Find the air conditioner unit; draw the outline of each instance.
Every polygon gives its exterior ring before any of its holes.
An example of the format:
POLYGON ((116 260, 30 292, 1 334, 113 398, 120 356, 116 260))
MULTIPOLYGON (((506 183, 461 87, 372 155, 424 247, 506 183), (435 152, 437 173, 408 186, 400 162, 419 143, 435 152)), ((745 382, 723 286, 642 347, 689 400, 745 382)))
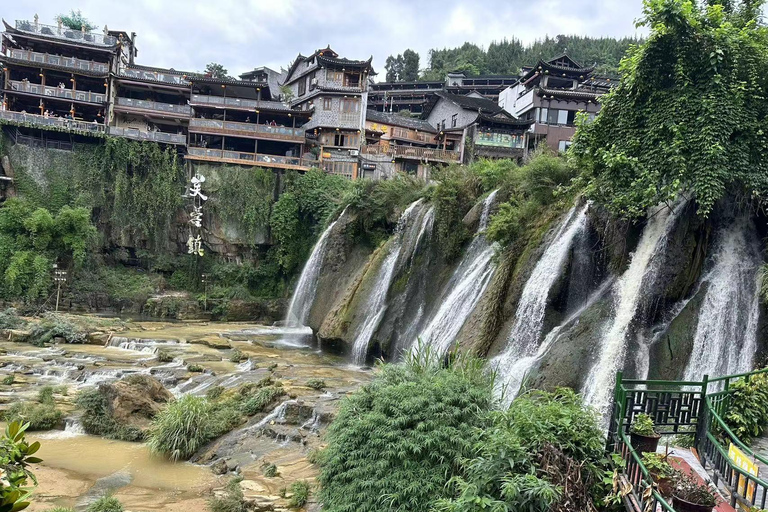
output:
POLYGON ((318 79, 315 77, 316 78, 312 78, 310 82, 311 85, 315 85, 315 87, 318 83, 318 79))
POLYGON ((350 150, 349 152, 350 156, 357 156, 359 155, 359 151, 357 150, 350 150))

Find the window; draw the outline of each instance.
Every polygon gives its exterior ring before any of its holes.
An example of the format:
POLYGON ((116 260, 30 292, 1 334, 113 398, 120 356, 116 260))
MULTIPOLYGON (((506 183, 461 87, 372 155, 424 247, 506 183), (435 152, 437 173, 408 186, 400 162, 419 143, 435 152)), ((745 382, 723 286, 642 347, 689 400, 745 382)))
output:
POLYGON ((300 96, 306 93, 306 78, 302 78, 298 83, 298 95, 300 96))
POLYGON ((329 69, 326 72, 326 80, 330 82, 341 82, 343 79, 343 73, 338 71, 333 71, 329 69))
POLYGON ((549 109, 547 115, 547 119, 546 123, 551 125, 555 125, 558 124, 558 120, 559 110, 555 109, 549 109))
POLYGON ((561 152, 565 152, 571 145, 572 144, 570 140, 560 140, 558 146, 558 150, 561 152))
POLYGON ((349 87, 360 87, 360 73, 344 73, 344 86, 349 87))
POLYGON ((332 98, 328 97, 324 97, 326 98, 323 98, 323 110, 328 111, 332 109, 332 98))
POLYGON ((458 114, 453 114, 451 120, 451 127, 456 127, 457 125, 457 120, 458 114))
POLYGON ((356 98, 343 98, 341 101, 341 111, 344 112, 355 112, 353 113, 359 112, 359 108, 360 104, 359 100, 356 98))
POLYGON ((539 109, 539 113, 537 121, 542 124, 546 124, 547 120, 548 113, 548 109, 543 107, 539 109))
POLYGON ((446 121, 444 118, 441 123, 441 128, 439 129, 444 130, 446 126, 446 121))
POLYGON ((569 126, 573 126, 575 123, 575 119, 577 112, 578 111, 568 111, 567 122, 566 124, 569 126))
POLYGON ((569 111, 567 110, 559 110, 558 113, 557 124, 560 125, 566 125, 568 120, 569 111))
POLYGON ((343 134, 335 134, 334 141, 334 146, 345 146, 345 140, 346 136, 343 134))

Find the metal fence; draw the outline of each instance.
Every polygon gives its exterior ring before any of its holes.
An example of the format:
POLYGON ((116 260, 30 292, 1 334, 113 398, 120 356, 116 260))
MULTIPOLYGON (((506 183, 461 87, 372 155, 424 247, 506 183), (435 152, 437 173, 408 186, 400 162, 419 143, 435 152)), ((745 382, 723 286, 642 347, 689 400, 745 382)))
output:
POLYGON ((61 25, 57 26, 42 24, 25 20, 16 20, 15 25, 16 29, 22 31, 29 32, 46 36, 100 46, 114 46, 118 41, 117 37, 93 31, 74 30, 61 25))

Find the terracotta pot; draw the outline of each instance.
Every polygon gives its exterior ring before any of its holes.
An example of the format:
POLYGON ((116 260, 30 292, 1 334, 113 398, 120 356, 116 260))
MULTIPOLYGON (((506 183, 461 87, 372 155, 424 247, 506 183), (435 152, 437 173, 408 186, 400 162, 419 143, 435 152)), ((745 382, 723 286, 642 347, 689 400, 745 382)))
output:
POLYGON ((631 444, 639 456, 643 453, 655 453, 661 436, 657 434, 654 436, 646 436, 634 433, 630 433, 631 444))
POLYGON ((676 512, 712 512, 714 507, 706 505, 702 505, 689 502, 680 498, 676 496, 673 496, 673 507, 676 512))
POLYGON ((671 478, 665 477, 659 477, 655 474, 651 472, 651 476, 656 483, 658 488, 658 492, 665 498, 670 498, 674 492, 675 482, 671 478))

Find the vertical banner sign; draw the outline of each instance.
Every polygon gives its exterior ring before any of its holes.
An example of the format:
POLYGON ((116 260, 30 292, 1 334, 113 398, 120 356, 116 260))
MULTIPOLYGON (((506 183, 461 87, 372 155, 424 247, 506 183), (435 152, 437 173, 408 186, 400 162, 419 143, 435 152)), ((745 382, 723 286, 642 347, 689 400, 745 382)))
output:
POLYGON ((202 245, 201 232, 203 212, 203 206, 208 197, 202 193, 202 184, 206 181, 204 176, 197 173, 192 177, 189 192, 189 196, 192 200, 192 208, 189 220, 190 228, 190 232, 187 244, 189 254, 194 254, 201 257, 205 254, 202 245))
MULTIPOLYGON (((746 454, 732 443, 730 443, 728 452, 729 458, 733 461, 735 465, 744 470, 751 475, 757 477, 759 468, 746 454)), ((750 480, 747 484, 747 478, 740 474, 738 484, 738 493, 742 496, 753 496, 755 489, 755 482, 750 480), (744 493, 746 486, 747 494, 744 493)))

